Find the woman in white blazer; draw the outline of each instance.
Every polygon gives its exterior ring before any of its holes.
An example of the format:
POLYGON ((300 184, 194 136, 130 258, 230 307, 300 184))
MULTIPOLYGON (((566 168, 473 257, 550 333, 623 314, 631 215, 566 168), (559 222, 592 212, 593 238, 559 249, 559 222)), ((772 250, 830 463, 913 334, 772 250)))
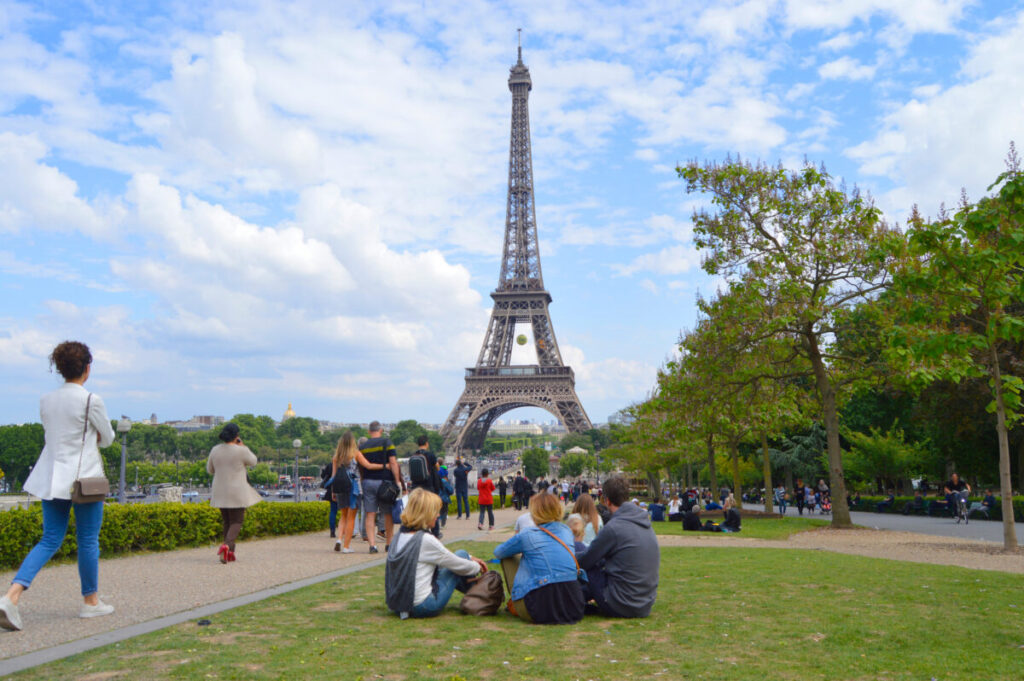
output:
POLYGON ((0 627, 15 630, 22 628, 18 604, 22 592, 28 588, 39 571, 62 545, 67 529, 70 511, 74 505, 79 575, 84 602, 78 616, 86 618, 111 614, 115 608, 99 600, 98 593, 99 534, 103 516, 103 501, 73 505, 70 499, 72 483, 79 477, 102 477, 104 471, 99 449, 112 443, 115 436, 102 399, 86 390, 83 385, 90 375, 92 357, 88 347, 83 343, 67 341, 58 345, 50 356, 51 367, 55 366, 66 382, 58 389, 41 397, 40 410, 45 438, 44 448, 24 485, 24 490, 42 500, 43 518, 43 536, 23 561, 6 595, 0 598, 0 627))

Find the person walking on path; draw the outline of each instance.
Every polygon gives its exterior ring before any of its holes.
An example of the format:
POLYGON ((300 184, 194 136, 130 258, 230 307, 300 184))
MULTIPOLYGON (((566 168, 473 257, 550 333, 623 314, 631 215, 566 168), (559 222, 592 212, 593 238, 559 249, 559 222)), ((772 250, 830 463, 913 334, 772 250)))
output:
POLYGON ((56 346, 49 358, 51 367, 55 366, 66 382, 60 388, 43 396, 40 402, 40 412, 44 433, 44 447, 24 485, 24 490, 42 500, 43 536, 24 559, 8 591, 0 600, 0 629, 22 630, 22 622, 18 606, 22 593, 28 588, 39 571, 63 544, 69 522, 70 511, 74 508, 78 566, 83 602, 78 616, 85 619, 114 613, 114 607, 102 602, 98 597, 99 535, 102 524, 104 502, 72 503, 71 487, 78 478, 101 477, 105 475, 99 449, 112 443, 115 436, 102 398, 87 391, 83 386, 90 376, 92 356, 87 345, 74 341, 66 341, 56 346))
POLYGON ((330 490, 341 512, 341 536, 336 539, 333 550, 344 553, 353 553, 350 544, 354 532, 359 496, 358 465, 361 454, 356 445, 355 439, 351 431, 345 431, 339 441, 331 462, 332 472, 330 490))
POLYGON ((455 466, 452 470, 457 504, 457 519, 461 518, 463 514, 463 505, 466 519, 470 518, 470 509, 468 501, 468 472, 472 470, 472 466, 458 458, 455 460, 455 466))
POLYGON ((798 515, 802 515, 805 507, 805 487, 801 478, 797 478, 794 490, 795 496, 795 504, 798 511, 798 515))
POLYGON ((221 563, 235 562, 235 543, 244 522, 245 509, 259 502, 262 498, 248 483, 245 469, 257 465, 257 458, 242 441, 239 435, 240 429, 234 422, 228 422, 223 427, 218 436, 222 443, 212 448, 207 463, 207 472, 212 475, 210 506, 220 509, 223 526, 223 542, 218 551, 221 563))
POLYGON ((393 503, 387 503, 379 499, 379 491, 384 480, 393 480, 400 490, 404 487, 396 456, 395 447, 389 438, 385 437, 380 422, 374 420, 369 426, 369 438, 359 448, 362 455, 360 462, 363 484, 363 507, 366 518, 366 533, 370 544, 369 553, 379 553, 376 544, 376 521, 378 512, 383 515, 385 528, 385 549, 389 546, 393 535, 394 523, 392 516, 393 503))
POLYGON ((508 490, 508 484, 503 476, 499 476, 497 484, 499 495, 499 510, 503 510, 506 497, 506 494, 508 490))
POLYGON ((479 511, 478 530, 483 530, 483 523, 485 510, 487 515, 489 524, 488 531, 493 530, 494 526, 493 501, 494 482, 489 477, 489 469, 483 468, 477 483, 478 493, 478 503, 479 511))
POLYGON ((604 483, 603 492, 612 516, 585 551, 577 555, 579 566, 588 572, 588 595, 594 600, 601 614, 606 616, 631 618, 648 616, 656 599, 659 576, 660 550, 647 513, 628 500, 629 490, 628 482, 622 476, 613 476, 604 483))

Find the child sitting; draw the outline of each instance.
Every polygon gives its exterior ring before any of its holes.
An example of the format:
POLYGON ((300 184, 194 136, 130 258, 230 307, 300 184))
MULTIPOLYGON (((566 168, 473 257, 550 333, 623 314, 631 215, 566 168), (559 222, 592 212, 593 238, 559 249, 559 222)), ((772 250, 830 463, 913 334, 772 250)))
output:
POLYGON ((575 513, 571 513, 566 520, 567 525, 573 533, 574 541, 574 550, 578 554, 586 550, 586 546, 583 542, 585 527, 585 523, 581 514, 575 513))

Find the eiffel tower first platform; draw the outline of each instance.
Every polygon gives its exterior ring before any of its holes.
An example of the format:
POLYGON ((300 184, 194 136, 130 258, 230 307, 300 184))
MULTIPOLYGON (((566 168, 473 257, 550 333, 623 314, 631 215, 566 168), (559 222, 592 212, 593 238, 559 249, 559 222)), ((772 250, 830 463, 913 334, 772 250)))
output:
POLYGON ((536 226, 528 103, 532 82, 528 68, 523 64, 520 44, 517 63, 510 69, 508 85, 512 95, 511 135, 506 223, 498 287, 491 294, 494 303, 488 329, 475 367, 466 369, 465 388, 441 431, 447 453, 458 454, 482 448, 488 430, 499 416, 519 407, 538 407, 555 415, 570 432, 579 432, 593 427, 576 394, 573 369, 562 362, 548 309, 552 299, 543 283, 536 226), (511 365, 511 358, 517 323, 530 324, 538 361, 533 365, 511 365))

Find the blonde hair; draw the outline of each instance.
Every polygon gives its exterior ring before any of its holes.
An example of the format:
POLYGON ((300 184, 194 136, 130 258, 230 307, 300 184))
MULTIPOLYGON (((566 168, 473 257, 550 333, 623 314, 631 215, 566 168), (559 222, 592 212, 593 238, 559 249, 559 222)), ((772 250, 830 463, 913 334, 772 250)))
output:
POLYGON ((401 516, 401 523, 405 528, 413 530, 430 530, 433 526, 436 519, 441 510, 442 502, 439 496, 422 488, 417 488, 411 492, 401 516))
POLYGON ((585 525, 583 517, 577 513, 571 513, 568 517, 566 523, 573 533, 575 539, 582 540, 584 535, 584 527, 585 525))
POLYGON ((351 431, 345 431, 338 443, 332 461, 336 469, 348 466, 355 457, 357 450, 354 437, 351 431))
POLYGON ((596 505, 592 496, 585 493, 579 496, 572 509, 573 513, 577 513, 586 521, 588 521, 592 524, 595 534, 599 531, 601 520, 596 505))
POLYGON ((544 492, 531 496, 529 503, 529 511, 532 518, 537 525, 553 522, 561 522, 564 510, 560 501, 552 494, 544 492))

